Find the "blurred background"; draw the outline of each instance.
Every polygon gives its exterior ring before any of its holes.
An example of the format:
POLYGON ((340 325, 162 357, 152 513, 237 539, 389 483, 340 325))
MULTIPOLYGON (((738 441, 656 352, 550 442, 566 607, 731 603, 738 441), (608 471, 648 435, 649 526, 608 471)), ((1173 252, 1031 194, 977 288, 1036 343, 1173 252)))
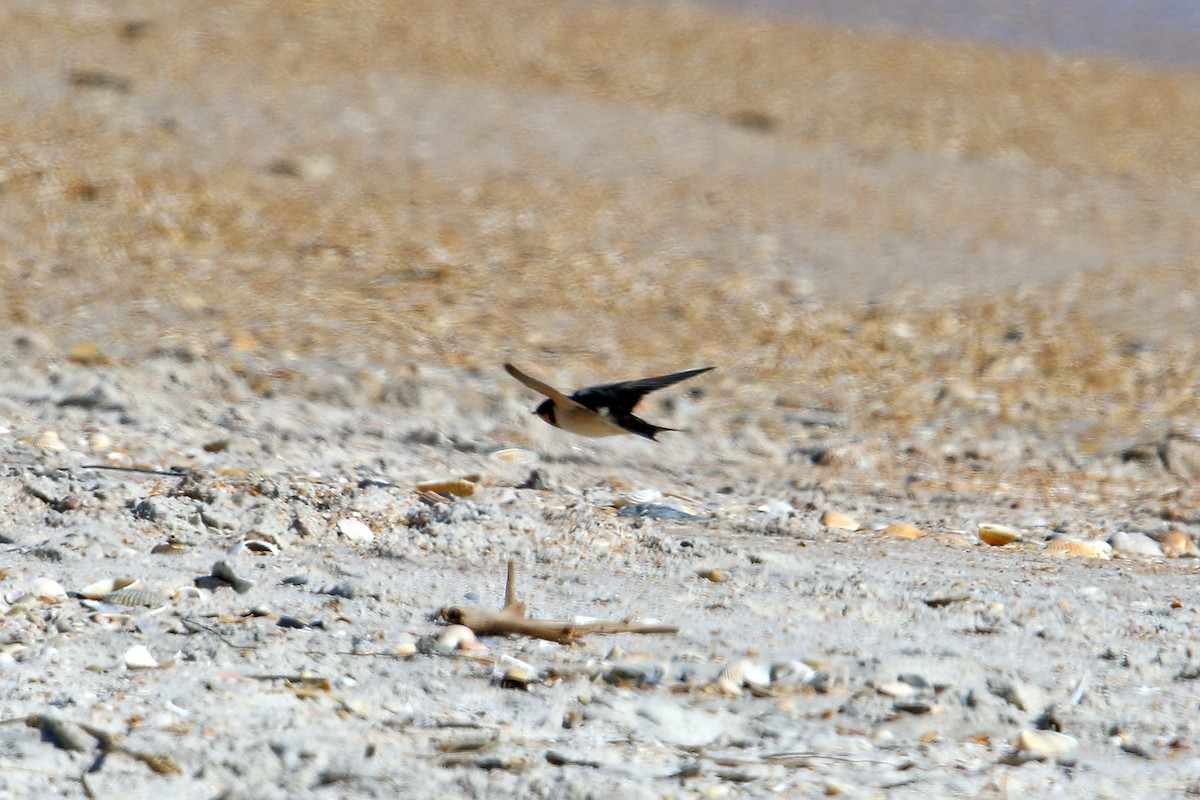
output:
MULTIPOLYGON (((509 357, 567 382, 719 363, 791 391, 802 374, 819 401, 837 404, 851 382, 879 393, 895 409, 916 376, 931 373, 1018 384, 1028 374, 1066 397, 1086 387, 1124 387, 1138 353, 1196 344, 1200 79, 1186 45, 1195 42, 1196 12, 1185 4, 1052 3, 790 3, 753 0, 708 3, 415 0, 411 2, 14 2, 0 4, 0 312, 16 340, 76 358, 129 359, 164 348, 417 369, 422 363, 487 372, 509 357), (1033 367, 987 372, 1019 344, 1033 367)), ((1133 414, 1141 396, 1119 396, 1133 414)), ((286 391, 286 370, 270 388, 286 391)))

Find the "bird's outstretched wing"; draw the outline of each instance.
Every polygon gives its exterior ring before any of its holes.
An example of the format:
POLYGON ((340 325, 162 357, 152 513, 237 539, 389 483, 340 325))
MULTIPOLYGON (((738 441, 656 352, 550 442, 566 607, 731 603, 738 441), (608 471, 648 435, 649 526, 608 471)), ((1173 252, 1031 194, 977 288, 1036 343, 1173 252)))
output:
POLYGON ((592 410, 603 410, 613 416, 621 416, 630 413, 644 395, 714 369, 712 366, 665 375, 602 385, 585 388, 571 395, 570 399, 592 410))
POLYGON ((581 405, 549 385, 523 372, 510 363, 505 363, 504 368, 510 375, 531 389, 551 399, 556 403, 561 403, 568 407, 581 405))

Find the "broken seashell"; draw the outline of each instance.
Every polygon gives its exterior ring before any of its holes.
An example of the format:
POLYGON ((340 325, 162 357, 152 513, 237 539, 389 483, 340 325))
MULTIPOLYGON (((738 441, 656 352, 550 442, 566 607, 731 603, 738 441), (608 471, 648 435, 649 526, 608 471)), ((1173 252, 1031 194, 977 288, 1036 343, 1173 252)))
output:
POLYGON ((1151 537, 1159 543, 1163 553, 1170 558, 1196 557, 1200 555, 1194 541, 1187 532, 1179 529, 1172 529, 1151 537))
POLYGON ((886 696, 896 699, 905 699, 910 698, 917 694, 917 689, 913 686, 903 681, 897 680, 889 680, 878 683, 875 687, 877 692, 886 696))
POLYGON ((911 524, 905 523, 897 523, 887 526, 879 531, 880 534, 904 538, 919 538, 923 535, 921 531, 911 524))
POLYGON ((834 510, 825 510, 820 517, 820 523, 826 526, 851 531, 855 531, 862 530, 862 526, 858 521, 849 516, 834 510))
POLYGON ((664 496, 662 492, 652 489, 640 489, 632 492, 627 495, 627 500, 631 503, 656 503, 664 500, 664 496))
POLYGON ((164 669, 171 667, 176 663, 177 657, 173 657, 163 662, 159 662, 145 645, 136 645, 128 650, 124 656, 125 667, 130 670, 141 670, 164 669))
POLYGON ((397 642, 392 646, 392 653, 399 656, 410 656, 418 652, 416 638, 406 632, 399 635, 397 642))
POLYGON ((84 598, 95 600, 101 600, 116 591, 127 588, 141 588, 141 581, 131 578, 112 578, 94 582, 86 586, 77 593, 84 598))
POLYGON ((369 543, 373 541, 374 537, 374 532, 364 523, 360 520, 353 518, 344 518, 337 521, 336 526, 340 534, 348 540, 355 543, 369 543))
POLYGON ((253 539, 247 539, 241 543, 241 546, 248 551, 256 555, 271 554, 278 554, 279 548, 274 544, 265 540, 253 539))
POLYGON ((450 479, 418 483, 415 488, 420 492, 430 492, 442 495, 460 497, 468 497, 473 495, 477 487, 475 482, 465 479, 450 479))
POLYGON ((723 669, 714 683, 715 687, 724 694, 735 695, 740 695, 743 688, 747 688, 756 693, 764 693, 769 690, 771 682, 771 673, 769 668, 759 663, 749 659, 740 659, 729 664, 723 669))
POLYGON ((1032 759, 1045 759, 1058 758, 1068 755, 1076 750, 1079 742, 1071 736, 1048 730, 1024 730, 1016 738, 1013 743, 1018 752, 1032 759))
POLYGON ((51 430, 46 430, 37 437, 34 442, 35 446, 44 450, 51 450, 58 451, 65 450, 66 446, 62 441, 57 431, 51 430))
POLYGON ((473 630, 465 625, 450 625, 441 629, 436 636, 436 643, 447 650, 470 650, 485 649, 483 645, 479 643, 473 630))
POLYGON ((68 596, 64 588, 56 581, 44 576, 33 581, 30 585, 30 591, 41 603, 54 604, 65 602, 68 596))
POLYGON ((505 463, 523 464, 531 462, 537 459, 537 454, 532 451, 521 448, 506 448, 493 452, 488 456, 493 460, 505 463))
POLYGON ((697 572, 698 576, 715 583, 723 583, 729 580, 729 573, 720 569, 712 568, 714 569, 702 569, 697 572))
POLYGON ((998 523, 983 523, 978 526, 978 535, 980 540, 991 546, 1003 546, 1023 538, 1021 532, 1013 528, 998 523))
POLYGON ((169 599, 176 601, 180 600, 201 599, 205 599, 208 594, 205 590, 195 586, 184 586, 172 592, 169 599))
POLYGON ((530 673, 522 667, 509 667, 504 673, 499 682, 502 688, 528 691, 530 684, 538 682, 536 675, 530 673))
POLYGON ((1051 540, 1046 546, 1046 550, 1052 554, 1060 557, 1073 556, 1088 558, 1111 559, 1112 548, 1107 542, 1096 540, 1084 540, 1065 537, 1051 540))
POLYGON ((808 685, 817 675, 817 671, 810 665, 802 661, 788 661, 771 664, 770 672, 771 684, 789 688, 796 688, 808 685))

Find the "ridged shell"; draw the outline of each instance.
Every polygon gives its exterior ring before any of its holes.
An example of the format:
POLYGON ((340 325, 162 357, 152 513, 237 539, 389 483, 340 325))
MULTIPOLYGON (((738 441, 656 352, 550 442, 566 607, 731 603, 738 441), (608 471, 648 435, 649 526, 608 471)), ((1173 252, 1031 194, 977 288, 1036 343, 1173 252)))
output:
POLYGON ((1164 554, 1171 558, 1192 557, 1199 555, 1195 542, 1185 531, 1178 529, 1172 529, 1157 535, 1153 537, 1159 544, 1164 554))
POLYGON ((106 603, 131 607, 137 606, 154 607, 165 605, 168 601, 162 594, 152 589, 127 587, 105 595, 102 599, 106 603))
POLYGON ((1035 758, 1058 758, 1069 754, 1076 750, 1078 746, 1077 740, 1070 736, 1049 730, 1025 730, 1020 733, 1013 744, 1019 752, 1035 758))
POLYGON ((1058 538, 1050 541, 1046 546, 1046 550, 1052 554, 1065 557, 1074 556, 1088 558, 1111 559, 1112 547, 1106 542, 1098 540, 1083 540, 1071 538, 1058 538))
POLYGON ((769 689, 771 682, 771 672, 769 667, 749 659, 740 659, 727 665, 721 672, 715 682, 716 687, 723 693, 733 695, 740 695, 743 688, 748 688, 754 691, 765 691, 769 689))
POLYGON ((906 523, 897 523, 888 526, 879 531, 881 534, 903 538, 919 538, 923 535, 921 531, 913 525, 906 523))
POLYGON ((1114 551, 1127 555, 1162 556, 1163 550, 1159 543, 1144 534, 1135 532, 1117 532, 1110 536, 1107 541, 1114 551))
POLYGON ((1003 546, 1020 539, 1022 535, 1020 531, 1007 526, 995 523, 983 523, 978 526, 978 533, 980 540, 991 546, 1003 546))
POLYGON ((638 489, 628 494, 627 498, 630 503, 650 503, 661 502, 664 498, 663 493, 654 489, 638 489))
POLYGON ((79 595, 85 598, 95 600, 101 600, 116 591, 127 588, 140 588, 141 584, 139 580, 131 578, 112 578, 94 582, 80 590, 79 595))
POLYGON ((448 480, 431 481, 416 484, 416 490, 423 492, 432 492, 437 494, 460 497, 468 497, 474 494, 477 487, 474 482, 464 479, 450 479, 448 480))
POLYGON ((830 527, 851 531, 857 531, 862 529, 861 525, 858 521, 847 515, 835 510, 825 510, 820 517, 820 524, 830 527))

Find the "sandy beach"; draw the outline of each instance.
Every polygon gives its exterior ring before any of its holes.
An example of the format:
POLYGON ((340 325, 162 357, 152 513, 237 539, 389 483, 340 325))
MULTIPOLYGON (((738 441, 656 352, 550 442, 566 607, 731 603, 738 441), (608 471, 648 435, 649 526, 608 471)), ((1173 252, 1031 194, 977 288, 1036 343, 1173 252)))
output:
POLYGON ((4 449, 0 482, 0 797, 354 798, 363 797, 1174 797, 1200 791, 1194 634, 1200 453, 1198 74, 1118 62, 862 33, 678 6, 570 2, 172 3, 10 3, 0 10, 0 428, 4 449), (639 414, 674 429, 659 438, 576 439, 530 414, 542 398, 503 373, 508 360, 564 389, 706 366, 716 370, 650 396, 639 414), (501 611, 510 561, 526 615, 575 630, 571 643, 448 629, 444 608, 501 611), (595 632, 593 622, 670 627, 671 633, 595 632))

